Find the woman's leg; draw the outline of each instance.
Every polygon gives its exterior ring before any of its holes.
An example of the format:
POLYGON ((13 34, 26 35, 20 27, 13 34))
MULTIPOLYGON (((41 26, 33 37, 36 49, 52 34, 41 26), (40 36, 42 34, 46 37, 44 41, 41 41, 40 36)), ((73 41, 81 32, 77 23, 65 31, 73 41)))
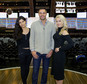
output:
POLYGON ((21 76, 23 83, 24 84, 26 84, 26 67, 25 69, 26 62, 24 54, 21 54, 19 57, 20 61, 21 71, 21 76))
POLYGON ((26 57, 26 61, 25 65, 26 77, 26 81, 28 76, 29 71, 29 67, 31 62, 32 57, 31 54, 27 56, 26 57))
POLYGON ((56 80, 56 84, 63 84, 63 80, 56 80))

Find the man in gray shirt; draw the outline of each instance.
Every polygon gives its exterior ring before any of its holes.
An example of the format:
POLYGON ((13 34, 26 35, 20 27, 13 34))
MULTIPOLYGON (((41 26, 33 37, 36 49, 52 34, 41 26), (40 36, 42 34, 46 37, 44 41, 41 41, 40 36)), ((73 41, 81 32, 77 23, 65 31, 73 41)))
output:
POLYGON ((31 27, 30 40, 30 49, 33 56, 33 73, 32 80, 32 84, 37 84, 38 76, 39 69, 41 61, 42 58, 43 61, 43 70, 42 75, 41 84, 46 84, 47 80, 48 69, 49 65, 49 61, 51 56, 53 52, 54 47, 54 43, 53 36, 55 32, 55 29, 54 24, 46 19, 47 12, 46 9, 39 9, 38 13, 39 15, 40 20, 36 21, 37 22, 32 23, 31 27))

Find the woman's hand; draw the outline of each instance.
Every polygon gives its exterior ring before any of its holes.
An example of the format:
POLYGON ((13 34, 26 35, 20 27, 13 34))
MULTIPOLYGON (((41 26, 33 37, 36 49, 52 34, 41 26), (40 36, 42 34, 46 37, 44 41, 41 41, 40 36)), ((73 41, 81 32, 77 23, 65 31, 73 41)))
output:
POLYGON ((56 53, 60 51, 59 50, 61 47, 57 48, 55 48, 55 51, 56 53))
POLYGON ((56 53, 59 52, 59 48, 55 48, 55 51, 56 53))

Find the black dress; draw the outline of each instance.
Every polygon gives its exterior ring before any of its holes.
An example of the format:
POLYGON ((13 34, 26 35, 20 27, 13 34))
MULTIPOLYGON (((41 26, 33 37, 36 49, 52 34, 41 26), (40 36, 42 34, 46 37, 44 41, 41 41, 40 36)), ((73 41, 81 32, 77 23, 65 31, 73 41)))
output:
POLYGON ((55 47, 56 48, 62 47, 59 49, 59 52, 56 52, 54 51, 53 58, 52 66, 52 70, 51 74, 55 76, 53 77, 57 80, 63 80, 64 78, 64 67, 65 59, 65 55, 64 51, 65 51, 71 48, 72 46, 73 48, 73 42, 70 36, 68 35, 59 35, 59 33, 61 29, 62 28, 58 28, 58 31, 54 34, 53 39, 54 37, 54 49, 55 51, 55 47), (64 42, 66 41, 69 43, 65 45, 64 42))

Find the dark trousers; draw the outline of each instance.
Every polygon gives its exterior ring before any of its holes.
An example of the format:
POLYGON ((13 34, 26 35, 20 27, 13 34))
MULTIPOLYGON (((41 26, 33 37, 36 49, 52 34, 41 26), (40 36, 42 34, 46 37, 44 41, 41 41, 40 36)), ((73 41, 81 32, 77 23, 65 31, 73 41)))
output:
POLYGON ((29 67, 32 57, 33 56, 29 53, 31 53, 30 50, 23 50, 19 55, 20 64, 21 68, 21 76, 23 83, 23 84, 27 84, 27 81, 26 83, 28 75, 29 71, 29 67))
POLYGON ((37 55, 40 57, 37 59, 33 58, 33 71, 32 80, 32 84, 37 84, 38 77, 39 69, 41 61, 42 58, 43 61, 43 69, 42 73, 41 84, 46 84, 47 80, 47 76, 48 72, 49 62, 50 58, 46 58, 46 54, 41 54, 37 52, 37 55))

